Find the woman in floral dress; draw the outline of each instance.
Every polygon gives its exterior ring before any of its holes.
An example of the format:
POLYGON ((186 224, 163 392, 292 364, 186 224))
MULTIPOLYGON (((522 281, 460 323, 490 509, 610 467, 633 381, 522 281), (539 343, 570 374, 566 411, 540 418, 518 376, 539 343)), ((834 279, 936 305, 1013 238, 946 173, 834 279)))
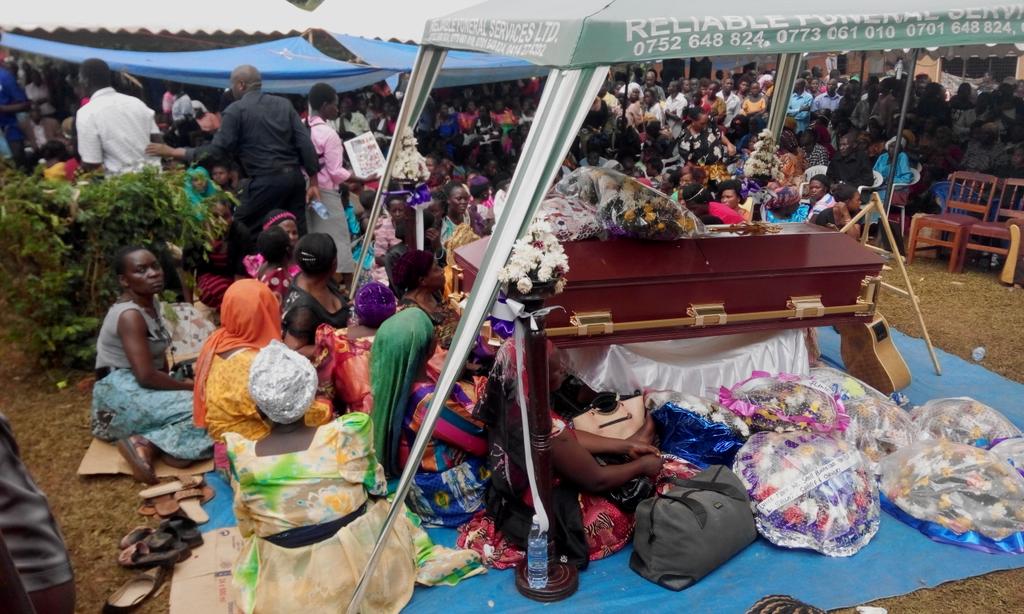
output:
MULTIPOLYGON (((307 359, 276 341, 260 352, 251 367, 249 388, 254 401, 271 424, 271 433, 258 443, 231 432, 226 435, 239 529, 245 542, 235 564, 233 579, 236 601, 243 612, 341 612, 348 606, 389 510, 384 473, 375 456, 371 420, 365 413, 351 413, 321 427, 307 427, 302 419, 313 400, 317 382, 316 372, 307 359)), ((421 528, 417 517, 408 513, 395 525, 364 598, 362 612, 398 612, 410 601, 415 583, 429 585, 452 584, 483 571, 476 553, 435 547, 421 528)))

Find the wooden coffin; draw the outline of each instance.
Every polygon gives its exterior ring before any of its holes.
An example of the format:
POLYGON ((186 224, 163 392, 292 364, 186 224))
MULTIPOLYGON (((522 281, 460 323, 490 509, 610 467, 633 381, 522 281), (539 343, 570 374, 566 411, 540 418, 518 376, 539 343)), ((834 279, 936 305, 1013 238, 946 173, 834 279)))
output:
MULTIPOLYGON (((780 234, 745 236, 717 233, 704 238, 665 242, 621 240, 568 242, 564 244, 570 267, 565 292, 550 299, 548 305, 561 305, 566 310, 553 312, 547 317, 548 337, 561 347, 626 343, 728 334, 764 330, 868 322, 874 313, 874 301, 884 260, 850 236, 810 224, 784 224, 780 234)), ((489 240, 484 239, 457 249, 455 258, 462 280, 460 292, 470 292, 489 240)))

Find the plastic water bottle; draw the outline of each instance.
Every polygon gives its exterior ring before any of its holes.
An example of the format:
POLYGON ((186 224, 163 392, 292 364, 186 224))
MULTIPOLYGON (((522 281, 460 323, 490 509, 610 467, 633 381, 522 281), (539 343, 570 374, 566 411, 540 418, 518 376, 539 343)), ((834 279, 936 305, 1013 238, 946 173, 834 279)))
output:
POLYGON ((539 525, 538 517, 534 516, 531 528, 528 537, 527 560, 527 576, 529 587, 533 589, 542 589, 546 587, 548 579, 548 543, 546 531, 542 531, 539 525))
POLYGON ((973 349, 971 356, 975 362, 980 362, 985 358, 986 354, 986 349, 984 346, 980 346, 973 349))
POLYGON ((310 205, 313 209, 322 219, 327 220, 329 217, 329 212, 325 205, 321 201, 317 200, 313 200, 310 205))

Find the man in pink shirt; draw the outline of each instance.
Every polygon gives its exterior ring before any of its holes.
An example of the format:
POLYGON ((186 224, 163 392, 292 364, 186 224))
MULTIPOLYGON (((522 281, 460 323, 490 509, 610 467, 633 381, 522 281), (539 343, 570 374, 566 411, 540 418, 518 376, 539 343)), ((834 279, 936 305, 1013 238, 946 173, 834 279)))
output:
MULTIPOLYGON (((316 177, 320 193, 320 199, 324 207, 319 212, 312 206, 306 208, 307 230, 312 233, 325 233, 331 236, 337 246, 338 260, 336 272, 343 284, 350 284, 355 265, 353 258, 347 218, 339 190, 340 186, 352 177, 352 173, 343 166, 344 150, 340 135, 326 122, 339 118, 339 103, 337 94, 333 87, 325 83, 317 83, 311 88, 308 98, 311 111, 308 121, 313 146, 319 159, 320 170, 316 177)), ((359 178, 365 182, 376 178, 359 178)))

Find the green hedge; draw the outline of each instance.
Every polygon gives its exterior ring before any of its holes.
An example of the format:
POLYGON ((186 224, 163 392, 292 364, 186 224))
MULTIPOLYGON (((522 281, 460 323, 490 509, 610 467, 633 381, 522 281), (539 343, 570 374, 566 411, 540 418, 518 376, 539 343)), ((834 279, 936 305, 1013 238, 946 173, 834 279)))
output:
POLYGON ((28 176, 8 168, 0 168, 0 292, 7 312, 17 317, 7 325, 9 335, 35 354, 45 366, 92 368, 95 355, 95 339, 103 317, 119 291, 112 269, 112 255, 122 246, 137 244, 163 250, 169 244, 185 247, 209 244, 212 229, 202 221, 184 193, 184 175, 180 172, 159 172, 154 169, 108 178, 92 176, 75 185, 44 181, 38 173, 28 176))

